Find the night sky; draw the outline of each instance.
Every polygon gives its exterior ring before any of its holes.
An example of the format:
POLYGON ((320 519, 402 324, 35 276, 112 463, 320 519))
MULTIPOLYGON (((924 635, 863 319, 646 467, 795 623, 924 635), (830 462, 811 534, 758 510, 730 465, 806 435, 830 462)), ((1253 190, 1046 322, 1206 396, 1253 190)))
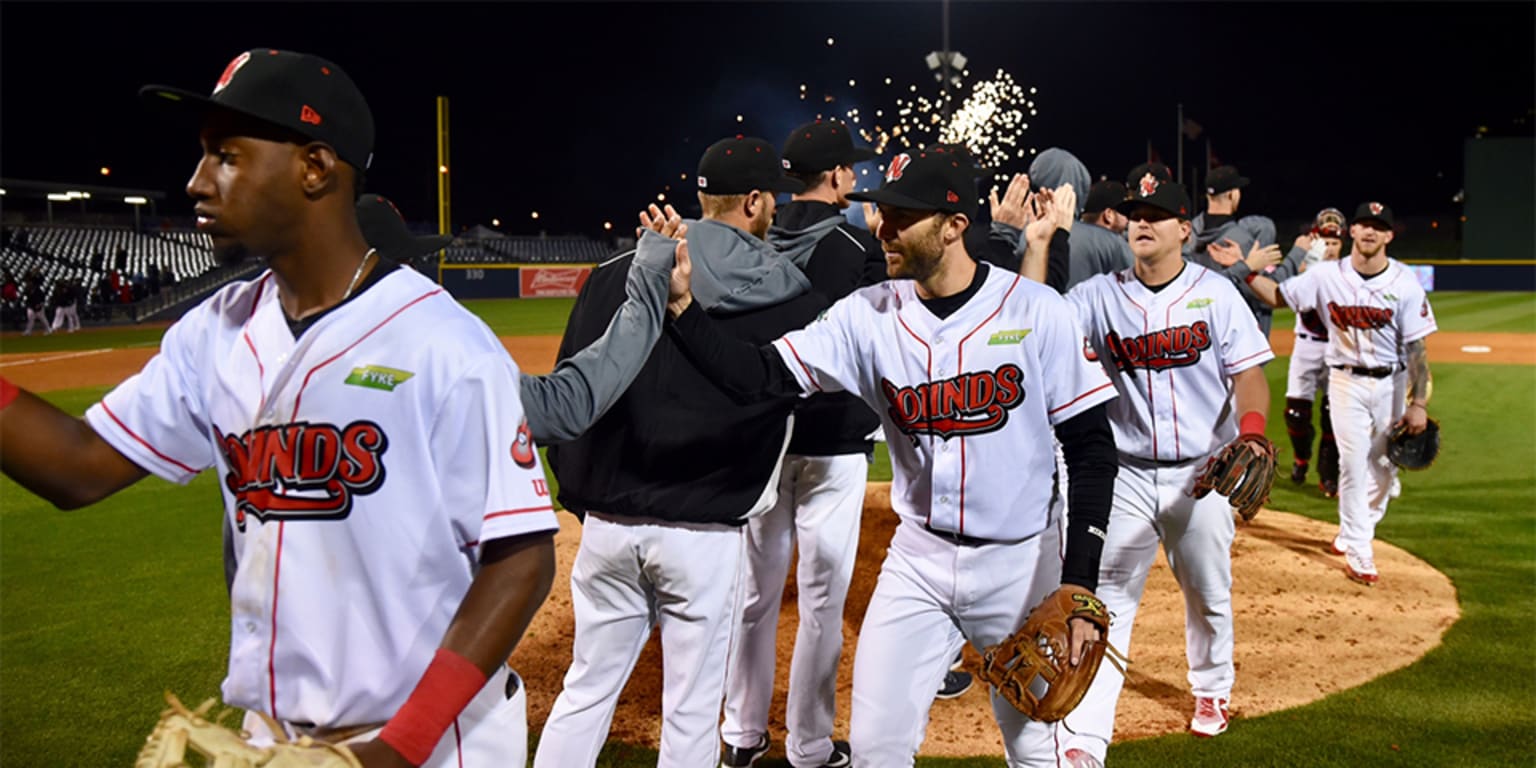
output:
MULTIPOLYGON (((6 177, 163 190, 172 196, 162 213, 190 212, 181 190, 198 157, 194 129, 150 115, 137 101, 137 86, 155 82, 208 91, 230 58, 248 48, 273 47, 316 53, 339 64, 357 81, 372 105, 378 130, 369 190, 394 198, 410 219, 435 221, 434 96, 451 98, 454 219, 459 226, 501 219, 504 231, 600 234, 603 220, 632 227, 635 211, 670 185, 669 199, 690 199, 696 158, 712 140, 743 131, 779 144, 793 125, 823 114, 889 109, 908 84, 937 93, 922 56, 942 46, 940 3, 455 4, 443 3, 7 3, 0 5, 0 172, 6 177)), ((1453 213, 1452 197, 1462 185, 1464 141, 1484 126, 1490 135, 1532 135, 1536 97, 1536 3, 955 3, 951 7, 951 47, 968 55, 974 80, 1004 69, 1024 88, 1035 87, 1038 113, 1020 139, 1027 148, 1066 147, 1095 174, 1119 178, 1145 155, 1147 140, 1170 163, 1175 155, 1176 105, 1204 129, 1185 165, 1202 162, 1207 138, 1218 157, 1254 180, 1244 195, 1243 211, 1299 218, 1330 204, 1348 210, 1365 198, 1385 200, 1402 216, 1453 213)), ((1027 158, 1003 168, 1022 172, 1027 158)))

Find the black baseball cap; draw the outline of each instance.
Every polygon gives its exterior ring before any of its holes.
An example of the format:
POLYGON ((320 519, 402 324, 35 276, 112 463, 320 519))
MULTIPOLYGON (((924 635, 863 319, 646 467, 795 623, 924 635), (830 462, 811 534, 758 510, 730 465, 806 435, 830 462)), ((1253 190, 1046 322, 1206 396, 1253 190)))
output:
POLYGON ((402 215, 391 201, 379 195, 365 194, 359 200, 356 206, 357 219, 365 240, 372 247, 377 249, 382 257, 397 262, 408 262, 413 259, 445 248, 452 240, 452 235, 434 235, 420 236, 414 235, 408 230, 402 215))
POLYGON ((970 163, 975 173, 979 176, 991 173, 993 169, 984 165, 973 155, 968 147, 961 143, 941 143, 933 145, 933 148, 951 152, 958 156, 962 164, 970 163))
POLYGON ((1367 221, 1374 221, 1382 223, 1389 229, 1394 226, 1393 214, 1390 208, 1383 204, 1373 201, 1360 204, 1351 220, 1351 224, 1367 221))
POLYGON ((1169 167, 1162 163, 1154 161, 1139 164, 1131 169, 1127 175, 1125 185, 1129 189, 1135 189, 1145 175, 1151 174, 1157 182, 1170 182, 1174 180, 1169 167))
POLYGON ((371 161, 375 131, 370 109, 355 83, 336 64, 312 55, 273 49, 253 49, 231 59, 208 96, 165 85, 146 85, 138 93, 148 103, 204 114, 210 108, 226 109, 292 131, 304 137, 330 145, 341 159, 360 170, 366 170, 371 161))
POLYGON ((764 139, 739 135, 715 142, 707 149, 700 160, 697 171, 697 184, 700 192, 713 195, 728 195, 745 194, 755 190, 795 193, 803 191, 804 184, 783 174, 784 166, 774 148, 764 139))
POLYGON ((848 194, 850 200, 869 202, 916 210, 930 210, 965 214, 974 220, 978 202, 975 168, 969 155, 939 147, 934 147, 914 153, 900 153, 890 160, 881 189, 848 194))
POLYGON ((1087 194, 1083 209, 1085 213, 1095 214, 1115 206, 1127 198, 1127 190, 1125 185, 1117 181, 1111 180, 1101 180, 1091 186, 1087 194))
POLYGON ((1172 181, 1160 181, 1150 174, 1144 174, 1143 178, 1132 190, 1129 198, 1115 205, 1115 209, 1122 214, 1130 215, 1133 210, 1142 205, 1148 205, 1165 211, 1181 219, 1189 219, 1191 207, 1190 199, 1183 185, 1172 181))
POLYGON ((792 131, 785 141, 783 152, 783 164, 786 171, 801 174, 819 173, 840 166, 851 166, 857 163, 874 159, 877 155, 872 150, 855 147, 852 140, 851 131, 846 123, 834 120, 817 120, 798 127, 792 131))
POLYGON ((1249 179, 1240 175, 1234 166, 1226 165, 1209 170, 1206 181, 1206 193, 1212 195, 1220 194, 1233 189, 1239 189, 1249 184, 1249 179))

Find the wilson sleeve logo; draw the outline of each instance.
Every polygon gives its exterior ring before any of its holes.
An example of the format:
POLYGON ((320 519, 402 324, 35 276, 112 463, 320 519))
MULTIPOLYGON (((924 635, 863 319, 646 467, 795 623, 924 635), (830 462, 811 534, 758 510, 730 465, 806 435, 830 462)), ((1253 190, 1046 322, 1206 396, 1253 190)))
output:
POLYGON ((360 419, 341 429, 331 424, 303 422, 260 427, 237 437, 219 430, 221 446, 229 469, 224 478, 225 487, 236 497, 236 527, 244 532, 247 515, 260 520, 341 520, 349 516, 356 496, 371 494, 383 485, 386 474, 383 457, 388 447, 388 437, 377 423, 360 419))
POLYGON ((1334 326, 1341 328, 1354 328, 1368 330, 1378 329, 1387 326, 1394 317, 1394 309, 1359 305, 1340 305, 1334 302, 1329 302, 1328 309, 1330 319, 1334 326))
POLYGON ((1117 368, 1125 372, 1138 368, 1154 371, 1197 365, 1203 352, 1211 347, 1210 329, 1206 321, 1201 320, 1192 324, 1159 330, 1137 337, 1123 338, 1113 331, 1109 331, 1105 339, 1105 343, 1117 368))
POLYGON ((970 372, 942 381, 921 383, 915 386, 899 386, 882 377, 881 385, 889 407, 887 412, 900 431, 916 439, 918 435, 936 435, 946 440, 953 436, 979 435, 999 430, 1007 423, 1010 411, 1024 401, 1026 394, 1022 383, 1023 371, 1017 364, 1008 363, 993 371, 970 372))

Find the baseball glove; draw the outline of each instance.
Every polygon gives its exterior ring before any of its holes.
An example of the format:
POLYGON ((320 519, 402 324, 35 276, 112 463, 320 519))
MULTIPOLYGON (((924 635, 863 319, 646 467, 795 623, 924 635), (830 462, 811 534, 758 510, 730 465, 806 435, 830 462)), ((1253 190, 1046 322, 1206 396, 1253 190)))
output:
MULTIPOLYGON (((1108 649, 1109 616, 1104 604, 1091 592, 1078 586, 1064 585, 1032 610, 1022 627, 1002 642, 984 650, 980 677, 1016 708, 1036 721, 1055 722, 1064 718, 1076 707, 1088 690, 1108 649), (1070 664, 1069 620, 1076 617, 1087 619, 1100 629, 1101 639, 1090 646, 1076 667, 1070 664)), ((1111 661, 1124 671, 1116 657, 1111 654, 1111 661)))
POLYGON ((181 768, 195 763, 220 768, 361 768, 361 764, 347 748, 302 737, 297 741, 286 741, 282 727, 269 721, 269 729, 280 741, 268 747, 258 748, 247 742, 249 734, 233 729, 219 722, 228 719, 235 710, 226 710, 214 719, 207 717, 215 703, 213 699, 208 700, 195 710, 190 710, 168 691, 165 698, 171 707, 164 711, 159 722, 148 737, 136 760, 135 768, 181 768), (200 762, 188 763, 188 750, 202 757, 200 762))
POLYGON ((1276 463, 1276 448, 1265 436, 1257 434, 1243 434, 1226 446, 1210 460, 1195 484, 1192 494, 1195 498, 1202 498, 1212 490, 1224 496, 1245 521, 1251 520, 1268 499, 1275 475, 1276 463))
POLYGON ((1425 430, 1416 435, 1408 434, 1405 427, 1400 425, 1394 429, 1390 436, 1387 450, 1389 458, 1399 467, 1409 470, 1423 470, 1432 465, 1437 457, 1440 446, 1440 431, 1438 422, 1430 417, 1427 421, 1425 430))

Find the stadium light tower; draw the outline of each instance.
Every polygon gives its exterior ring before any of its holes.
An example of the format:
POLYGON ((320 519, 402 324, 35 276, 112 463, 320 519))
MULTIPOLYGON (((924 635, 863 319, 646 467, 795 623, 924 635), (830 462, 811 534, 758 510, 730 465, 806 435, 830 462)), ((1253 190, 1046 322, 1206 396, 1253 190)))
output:
POLYGON ((942 0, 942 50, 929 52, 924 60, 941 87, 941 115, 946 122, 949 118, 952 106, 949 90, 952 86, 958 91, 962 84, 961 76, 968 60, 962 53, 951 49, 950 38, 949 0, 942 0))

